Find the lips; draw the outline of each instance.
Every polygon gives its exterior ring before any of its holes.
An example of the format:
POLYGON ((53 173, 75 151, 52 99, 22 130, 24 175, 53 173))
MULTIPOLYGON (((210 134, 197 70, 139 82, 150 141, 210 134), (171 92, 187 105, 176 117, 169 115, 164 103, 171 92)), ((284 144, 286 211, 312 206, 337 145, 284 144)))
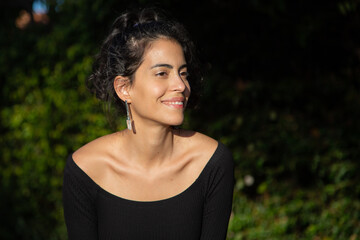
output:
POLYGON ((183 108, 184 106, 184 101, 185 101, 184 97, 175 97, 171 98, 164 100, 161 101, 162 103, 170 107, 177 108, 183 108))

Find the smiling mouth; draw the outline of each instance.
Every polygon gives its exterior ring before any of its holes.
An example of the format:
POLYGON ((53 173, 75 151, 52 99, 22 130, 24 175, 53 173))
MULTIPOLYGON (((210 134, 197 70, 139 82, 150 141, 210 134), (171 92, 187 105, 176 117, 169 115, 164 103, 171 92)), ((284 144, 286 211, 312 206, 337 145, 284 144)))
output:
POLYGON ((182 101, 171 101, 173 102, 168 101, 164 101, 163 103, 168 106, 175 108, 183 108, 184 104, 184 102, 182 101))

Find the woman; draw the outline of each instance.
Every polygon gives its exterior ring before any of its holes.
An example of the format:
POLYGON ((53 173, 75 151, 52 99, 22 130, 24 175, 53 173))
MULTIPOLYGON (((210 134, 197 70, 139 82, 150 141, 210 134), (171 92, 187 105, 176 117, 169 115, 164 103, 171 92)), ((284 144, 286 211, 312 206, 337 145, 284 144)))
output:
POLYGON ((145 9, 138 12, 127 12, 117 18, 109 35, 104 42, 94 66, 94 71, 89 80, 91 90, 102 100, 114 100, 119 107, 126 107, 128 129, 101 137, 85 145, 69 156, 64 173, 63 199, 64 203, 64 212, 69 239, 120 239, 193 240, 225 239, 231 209, 234 178, 231 154, 224 145, 211 138, 196 132, 174 128, 183 123, 185 106, 189 103, 190 85, 195 89, 199 79, 194 48, 183 26, 160 15, 158 11, 151 9, 145 9))

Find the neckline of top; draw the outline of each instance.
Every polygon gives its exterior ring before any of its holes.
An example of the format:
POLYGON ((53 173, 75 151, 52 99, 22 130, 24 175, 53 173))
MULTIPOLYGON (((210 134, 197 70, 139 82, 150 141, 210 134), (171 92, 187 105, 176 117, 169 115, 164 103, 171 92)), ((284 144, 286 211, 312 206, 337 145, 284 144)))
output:
POLYGON ((71 153, 68 159, 71 165, 73 165, 76 172, 81 175, 81 177, 89 182, 96 187, 97 190, 103 195, 108 198, 118 200, 116 201, 121 201, 128 204, 141 204, 145 205, 160 204, 169 202, 175 200, 184 196, 188 192, 192 190, 198 183, 212 163, 217 156, 222 153, 222 143, 218 141, 218 144, 214 152, 203 168, 198 176, 193 183, 189 185, 186 189, 179 193, 169 197, 163 199, 148 201, 144 201, 129 199, 116 195, 106 190, 99 185, 78 166, 73 159, 71 153))

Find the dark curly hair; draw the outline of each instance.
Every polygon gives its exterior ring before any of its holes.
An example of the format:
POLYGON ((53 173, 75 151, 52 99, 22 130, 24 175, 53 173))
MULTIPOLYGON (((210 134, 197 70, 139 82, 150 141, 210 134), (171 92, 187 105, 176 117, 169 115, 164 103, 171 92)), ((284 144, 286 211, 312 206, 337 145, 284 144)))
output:
POLYGON ((142 62, 144 53, 149 43, 160 38, 165 38, 173 40, 179 43, 182 47, 186 61, 188 66, 189 78, 192 93, 188 103, 188 107, 194 107, 198 99, 200 87, 202 79, 200 63, 197 57, 194 45, 190 38, 188 33, 182 24, 166 16, 162 10, 151 8, 147 8, 137 11, 129 11, 122 14, 114 21, 110 33, 103 43, 99 53, 96 57, 93 67, 93 72, 87 80, 87 85, 90 91, 95 94, 97 98, 110 104, 113 103, 118 107, 124 111, 124 106, 119 98, 116 94, 113 86, 113 82, 116 76, 122 76, 129 77, 132 84, 134 74, 142 62))

